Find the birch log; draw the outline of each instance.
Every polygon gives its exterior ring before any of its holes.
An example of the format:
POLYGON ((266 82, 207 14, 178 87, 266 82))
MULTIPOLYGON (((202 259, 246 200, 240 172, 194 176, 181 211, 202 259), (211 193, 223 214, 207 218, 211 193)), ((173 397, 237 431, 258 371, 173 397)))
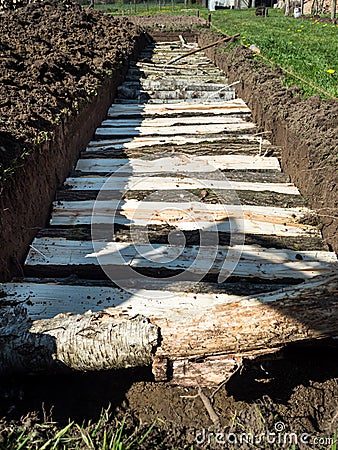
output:
POLYGON ((0 322, 0 374, 8 374, 14 372, 57 371, 71 369, 81 371, 87 371, 117 369, 150 365, 152 361, 152 354, 158 343, 158 327, 142 316, 126 317, 121 314, 116 316, 103 312, 95 313, 89 312, 83 315, 61 314, 51 319, 45 320, 31 321, 27 316, 26 310, 20 306, 2 308, 0 322))

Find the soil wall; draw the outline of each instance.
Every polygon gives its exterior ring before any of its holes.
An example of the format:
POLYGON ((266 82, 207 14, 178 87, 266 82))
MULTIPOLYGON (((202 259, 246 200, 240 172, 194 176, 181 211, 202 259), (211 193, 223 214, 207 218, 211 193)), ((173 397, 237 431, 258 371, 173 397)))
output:
MULTIPOLYGON (((269 68, 258 60, 250 50, 243 47, 220 45, 206 50, 207 56, 228 75, 229 83, 240 81, 236 88, 238 96, 244 99, 252 110, 254 121, 266 131, 272 131, 270 137, 274 144, 282 147, 282 167, 299 189, 310 207, 317 211, 316 219, 321 223, 323 236, 326 242, 338 253, 338 172, 337 168, 338 156, 338 102, 334 100, 323 100, 317 95, 302 101, 297 87, 285 88, 282 83, 283 74, 278 68, 269 68)), ((218 35, 209 30, 201 30, 198 36, 198 41, 201 46, 217 41, 218 35)))
MULTIPOLYGON (((64 180, 76 162, 80 153, 91 139, 97 127, 104 118, 115 95, 117 86, 122 82, 128 68, 128 56, 122 68, 114 71, 110 77, 106 79, 98 89, 97 94, 91 102, 87 102, 76 116, 68 115, 54 131, 52 139, 36 147, 20 168, 16 169, 14 176, 1 186, 0 207, 1 214, 0 219, 1 226, 0 231, 0 281, 6 281, 13 277, 22 275, 21 267, 29 245, 39 229, 45 226, 49 218, 50 208, 57 188, 64 180)), ((129 55, 129 59, 140 51, 145 44, 145 35, 141 34, 139 39, 135 39, 133 51, 129 55)))

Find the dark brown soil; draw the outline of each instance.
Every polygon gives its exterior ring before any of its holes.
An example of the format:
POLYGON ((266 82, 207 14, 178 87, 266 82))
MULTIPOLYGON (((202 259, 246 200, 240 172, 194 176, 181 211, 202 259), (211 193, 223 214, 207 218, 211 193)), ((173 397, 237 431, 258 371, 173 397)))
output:
POLYGON ((1 35, 0 89, 1 109, 0 136, 0 172, 13 166, 15 160, 21 157, 23 152, 29 150, 35 144, 48 140, 48 133, 54 130, 64 117, 77 114, 86 103, 96 95, 98 87, 117 69, 121 69, 126 59, 133 49, 134 39, 138 34, 136 27, 125 19, 118 19, 103 15, 91 9, 83 9, 79 4, 46 0, 38 9, 34 3, 13 12, 8 12, 0 15, 1 35))
MULTIPOLYGON (((113 427, 113 417, 121 420, 126 419, 125 433, 133 433, 137 428, 142 436, 151 425, 156 424, 149 436, 138 449, 230 449, 235 448, 284 449, 333 449, 334 434, 338 424, 338 386, 337 349, 327 343, 318 347, 291 347, 269 359, 248 361, 240 372, 235 373, 226 385, 217 390, 202 390, 211 400, 212 406, 220 421, 219 428, 214 425, 198 393, 198 388, 173 387, 165 383, 155 383, 151 381, 151 374, 146 370, 138 372, 105 373, 68 376, 27 376, 23 378, 2 381, 0 394, 1 402, 0 413, 7 417, 0 424, 0 448, 8 448, 3 445, 9 428, 17 426, 18 432, 25 425, 30 431, 34 430, 46 441, 68 423, 69 418, 81 424, 85 421, 98 419, 102 408, 111 407, 113 427), (38 425, 46 416, 56 422, 54 428, 42 428, 38 425), (219 441, 215 441, 217 431, 221 433, 219 441), (254 444, 246 442, 252 436, 254 444)), ((88 449, 84 443, 78 448, 88 449)))
POLYGON ((21 266, 30 242, 38 230, 44 226, 48 219, 50 205, 57 187, 62 183, 103 118, 114 97, 117 86, 122 82, 129 60, 138 47, 143 45, 144 35, 126 19, 115 19, 91 10, 85 10, 75 3, 46 1, 40 4, 34 3, 13 12, 7 12, 0 15, 1 32, 0 91, 1 114, 0 127, 0 249, 0 280, 8 280, 14 275, 22 275, 21 266))
MULTIPOLYGON (((207 22, 205 19, 195 16, 183 15, 179 16, 177 15, 155 14, 156 15, 142 16, 128 16, 128 20, 132 21, 133 23, 149 32, 155 31, 164 31, 168 37, 167 33, 171 31, 180 31, 184 30, 185 32, 195 30, 199 28, 207 26, 207 22)), ((176 40, 178 40, 178 33, 175 34, 176 40)))

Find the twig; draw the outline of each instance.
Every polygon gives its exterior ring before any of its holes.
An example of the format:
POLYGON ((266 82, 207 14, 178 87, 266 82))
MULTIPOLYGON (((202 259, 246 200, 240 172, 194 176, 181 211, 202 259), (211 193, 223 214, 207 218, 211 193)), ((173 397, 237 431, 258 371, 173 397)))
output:
POLYGON ((212 97, 218 94, 224 90, 226 90, 235 85, 239 84, 240 82, 241 81, 237 81, 230 84, 228 84, 224 86, 220 89, 216 91, 210 93, 206 99, 206 101, 207 101, 212 97))
POLYGON ((179 35, 179 39, 180 39, 182 47, 183 45, 184 47, 187 43, 185 39, 182 35, 179 35))
POLYGON ((180 398, 183 398, 194 399, 200 396, 198 395, 200 394, 195 394, 197 395, 180 395, 180 398))
POLYGON ((170 60, 165 66, 172 64, 177 61, 181 59, 196 53, 212 47, 222 43, 236 39, 236 38, 241 35, 238 33, 236 34, 231 36, 225 37, 215 42, 191 51, 184 54, 176 57, 170 60))
POLYGON ((199 384, 198 387, 198 393, 208 413, 210 418, 215 426, 215 427, 219 428, 220 426, 220 420, 213 407, 209 398, 203 393, 202 389, 199 384))
POLYGON ((49 258, 40 251, 32 245, 29 245, 30 248, 39 254, 46 259, 47 259, 49 258))

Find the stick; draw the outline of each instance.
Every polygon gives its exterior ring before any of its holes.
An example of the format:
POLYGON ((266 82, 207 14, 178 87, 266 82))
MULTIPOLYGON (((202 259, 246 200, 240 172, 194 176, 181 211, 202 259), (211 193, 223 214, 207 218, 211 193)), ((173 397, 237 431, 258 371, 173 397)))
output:
POLYGON ((182 35, 179 35, 179 38, 181 42, 182 46, 185 46, 187 43, 185 39, 182 35))
POLYGON ((170 60, 166 65, 166 66, 174 63, 181 59, 196 53, 212 47, 224 42, 231 41, 241 35, 239 33, 231 36, 225 37, 213 43, 191 51, 183 55, 181 55, 170 60))
POLYGON ((210 418, 215 426, 215 427, 219 428, 220 424, 220 420, 211 403, 209 398, 204 394, 200 386, 198 386, 198 393, 208 413, 210 418))

